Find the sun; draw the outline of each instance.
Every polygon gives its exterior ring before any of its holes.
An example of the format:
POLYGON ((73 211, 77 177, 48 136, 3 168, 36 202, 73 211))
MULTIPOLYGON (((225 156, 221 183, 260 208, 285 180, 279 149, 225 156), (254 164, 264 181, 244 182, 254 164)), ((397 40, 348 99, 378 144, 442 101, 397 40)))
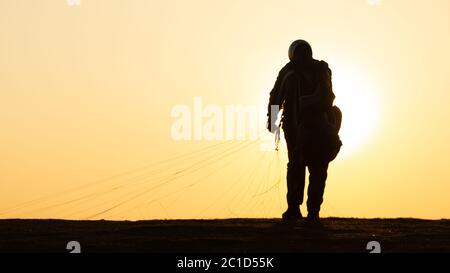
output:
POLYGON ((335 103, 343 113, 342 125, 340 135, 343 144, 341 152, 341 156, 347 156, 355 152, 368 142, 377 129, 380 117, 379 105, 379 101, 374 83, 368 80, 369 78, 362 73, 361 70, 351 68, 347 66, 336 65, 332 67, 333 75, 333 90, 336 96, 335 103))

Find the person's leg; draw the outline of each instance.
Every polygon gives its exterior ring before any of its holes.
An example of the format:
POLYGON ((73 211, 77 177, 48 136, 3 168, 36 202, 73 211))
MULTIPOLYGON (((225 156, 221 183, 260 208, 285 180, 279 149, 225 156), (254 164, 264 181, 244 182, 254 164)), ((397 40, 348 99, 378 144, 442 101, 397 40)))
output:
POLYGON ((298 156, 294 153, 296 138, 296 132, 291 132, 291 131, 284 129, 288 152, 288 157, 289 161, 287 165, 287 197, 288 209, 283 216, 284 219, 286 215, 292 215, 300 219, 301 215, 299 206, 301 205, 303 201, 305 181, 305 171, 306 167, 300 160, 298 156))
POLYGON ((303 202, 304 191, 305 181, 305 173, 306 167, 302 163, 297 160, 293 159, 294 160, 289 160, 287 170, 287 200, 289 208, 294 208, 298 209, 303 202))
POLYGON ((323 201, 323 197, 327 175, 328 163, 326 162, 324 163, 311 163, 308 168, 310 175, 309 177, 308 194, 307 206, 308 210, 308 218, 317 218, 318 220, 320 208, 323 201))

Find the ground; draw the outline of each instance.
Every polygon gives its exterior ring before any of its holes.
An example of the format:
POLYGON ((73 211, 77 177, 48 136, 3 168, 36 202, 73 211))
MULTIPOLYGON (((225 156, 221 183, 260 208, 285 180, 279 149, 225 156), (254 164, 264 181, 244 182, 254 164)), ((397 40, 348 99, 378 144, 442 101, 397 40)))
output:
POLYGON ((216 220, 177 220, 127 221, 76 221, 54 220, 24 220, 18 219, 0 220, 0 252, 69 252, 66 248, 68 241, 79 241, 83 253, 96 252, 104 252, 201 253, 209 252, 232 253, 264 252, 277 253, 304 252, 368 252, 366 248, 368 241, 379 241, 382 252, 450 252, 450 220, 388 219, 360 219, 326 218, 323 222, 323 227, 311 227, 302 222, 291 224, 282 223, 280 219, 238 219, 216 220))

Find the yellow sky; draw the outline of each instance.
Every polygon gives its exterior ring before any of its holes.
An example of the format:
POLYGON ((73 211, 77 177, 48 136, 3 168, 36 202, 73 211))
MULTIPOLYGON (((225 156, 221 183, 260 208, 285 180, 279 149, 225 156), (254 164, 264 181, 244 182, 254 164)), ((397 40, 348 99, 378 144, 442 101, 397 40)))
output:
MULTIPOLYGON (((284 181, 271 188, 284 171, 285 155, 259 151, 256 146, 240 151, 241 142, 230 143, 202 155, 209 158, 235 147, 240 152, 224 159, 231 161, 227 166, 210 165, 154 191, 144 192, 159 178, 144 172, 137 183, 103 195, 64 205, 57 205, 91 193, 106 191, 130 178, 125 177, 35 203, 24 210, 1 214, 6 208, 37 198, 69 189, 144 165, 216 144, 208 141, 174 141, 171 137, 171 109, 178 104, 192 105, 194 97, 201 96, 204 103, 222 106, 259 104, 267 97, 279 70, 287 60, 287 49, 291 41, 302 37, 312 44, 315 57, 329 62, 336 84, 336 102, 344 112, 343 154, 330 166, 323 210, 323 216, 356 217, 397 217, 450 218, 450 121, 448 66, 450 62, 450 2, 446 0, 419 1, 401 0, 368 1, 364 0, 274 1, 263 0, 229 1, 220 0, 162 1, 81 0, 80 6, 69 6, 65 0, 0 0, 0 217, 39 217, 86 218, 119 204, 116 209, 97 217, 133 219, 151 218, 232 217, 278 217, 284 209, 284 181), (202 178, 202 183, 187 187, 202 178), (358 102, 368 103, 359 108, 358 102)), ((174 172, 197 162, 203 157, 191 156, 158 171, 174 172)))

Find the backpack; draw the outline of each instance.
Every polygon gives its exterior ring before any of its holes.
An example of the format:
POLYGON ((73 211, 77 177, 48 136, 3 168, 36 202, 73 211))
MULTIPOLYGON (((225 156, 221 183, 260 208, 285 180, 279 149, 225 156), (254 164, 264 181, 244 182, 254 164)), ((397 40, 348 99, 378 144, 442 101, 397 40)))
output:
MULTIPOLYGON (((299 155, 305 163, 318 162, 331 162, 336 158, 342 145, 339 135, 342 121, 342 113, 338 106, 334 105, 325 112, 321 113, 316 117, 314 119, 315 121, 313 126, 302 123, 298 124, 297 128, 295 153, 299 152, 299 155)), ((327 88, 331 88, 331 74, 320 78, 317 84, 324 84, 327 88)), ((315 91, 316 93, 320 91, 315 91)))
POLYGON ((333 106, 331 112, 324 114, 323 122, 318 127, 310 128, 306 127, 303 123, 298 125, 297 129, 295 153, 299 155, 304 163, 319 162, 330 162, 335 159, 340 151, 342 144, 339 136, 339 132, 342 115, 340 110, 337 106, 333 106))

